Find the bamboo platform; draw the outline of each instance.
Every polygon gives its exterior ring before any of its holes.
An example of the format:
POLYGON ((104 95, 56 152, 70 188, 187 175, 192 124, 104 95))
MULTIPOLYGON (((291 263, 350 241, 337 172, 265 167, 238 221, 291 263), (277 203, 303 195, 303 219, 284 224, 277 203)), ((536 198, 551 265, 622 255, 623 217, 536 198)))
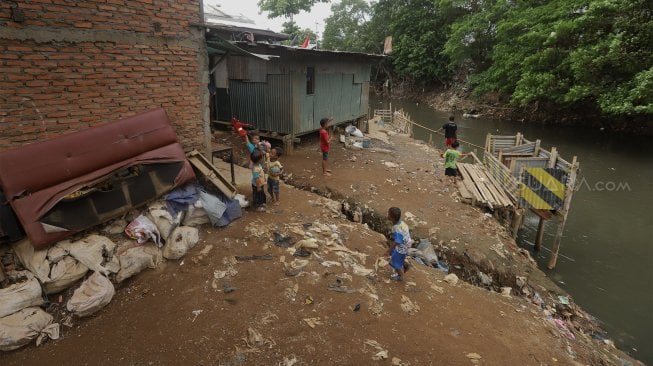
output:
POLYGON ((489 175, 485 167, 479 164, 459 163, 457 165, 460 173, 463 179, 457 182, 458 188, 463 199, 470 200, 472 204, 480 203, 491 209, 504 208, 513 208, 515 203, 499 184, 497 184, 493 177, 489 175))

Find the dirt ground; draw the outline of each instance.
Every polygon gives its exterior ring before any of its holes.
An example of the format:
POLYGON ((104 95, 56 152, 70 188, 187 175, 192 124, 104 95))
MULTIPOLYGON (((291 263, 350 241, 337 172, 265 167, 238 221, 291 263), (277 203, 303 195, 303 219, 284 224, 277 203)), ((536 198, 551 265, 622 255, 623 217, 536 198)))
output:
MULTIPOLYGON (((541 307, 521 295, 504 296, 491 290, 515 281, 514 275, 524 276, 545 297, 548 293, 543 274, 530 262, 491 215, 460 202, 454 187, 444 188, 441 160, 433 149, 401 136, 393 136, 388 144, 374 139, 372 149, 353 151, 334 140, 329 162, 334 175, 322 177, 316 136, 308 136, 297 146, 293 155, 281 157, 290 183, 303 189, 282 185, 281 203, 263 212, 243 211, 243 217, 222 229, 202 227, 200 243, 182 260, 165 262, 155 270, 147 270, 117 286, 116 296, 109 305, 91 318, 75 319, 72 327, 62 326, 62 337, 39 347, 32 345, 0 355, 1 365, 75 364, 80 365, 157 365, 180 364, 210 365, 361 365, 375 364, 410 365, 594 365, 633 362, 620 352, 575 330, 574 340, 546 318, 541 307), (460 280, 455 284, 444 281, 445 272, 413 262, 403 282, 389 281, 390 269, 381 262, 385 249, 385 236, 371 229, 383 227, 382 219, 389 206, 400 206, 415 238, 429 238, 457 274, 473 283, 480 270, 487 270, 494 283, 481 288, 460 280), (294 257, 279 237, 295 242, 312 235, 319 245, 309 257, 294 257), (346 202, 347 214, 342 214, 337 203, 322 196, 346 202)), ((250 197, 249 170, 237 168, 237 181, 241 192, 250 197)), ((237 160, 243 161, 242 144, 226 132, 217 136, 218 141, 235 145, 237 160)))

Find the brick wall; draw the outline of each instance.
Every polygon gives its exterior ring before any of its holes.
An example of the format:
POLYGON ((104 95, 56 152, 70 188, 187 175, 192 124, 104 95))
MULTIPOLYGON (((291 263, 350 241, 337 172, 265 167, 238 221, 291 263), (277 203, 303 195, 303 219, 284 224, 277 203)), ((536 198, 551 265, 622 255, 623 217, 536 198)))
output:
POLYGON ((200 23, 200 1, 113 0, 95 1, 47 0, 34 1, 24 0, 17 3, 24 16, 24 22, 14 23, 9 3, 0 1, 0 150, 32 142, 115 120, 159 107, 165 108, 185 148, 201 147, 204 142, 202 114, 204 85, 200 81, 201 70, 205 68, 203 39, 199 29, 193 28, 189 23, 200 23))

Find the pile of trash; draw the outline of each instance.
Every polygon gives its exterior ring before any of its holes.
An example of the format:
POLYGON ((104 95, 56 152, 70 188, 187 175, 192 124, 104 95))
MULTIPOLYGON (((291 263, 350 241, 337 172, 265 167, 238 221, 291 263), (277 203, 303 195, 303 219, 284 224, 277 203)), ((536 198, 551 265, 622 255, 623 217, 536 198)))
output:
POLYGON ((345 148, 351 149, 358 150, 370 147, 370 138, 365 136, 358 128, 352 125, 350 125, 345 128, 345 134, 340 136, 340 141, 345 144, 345 148))
POLYGON ((48 338, 55 339, 59 337, 60 325, 55 320, 55 315, 64 325, 71 326, 73 317, 84 317, 94 314, 108 304, 115 294, 114 284, 118 284, 147 268, 155 268, 165 259, 173 260, 181 258, 199 242, 198 225, 224 226, 241 216, 241 200, 219 197, 208 192, 196 183, 191 183, 174 190, 139 212, 132 211, 123 218, 113 220, 96 232, 61 241, 45 249, 36 250, 28 239, 0 248, 0 273, 5 273, 0 290, 0 351, 10 351, 23 346, 35 339, 37 346, 48 338), (51 314, 42 309, 53 303, 60 303, 63 313, 51 314))

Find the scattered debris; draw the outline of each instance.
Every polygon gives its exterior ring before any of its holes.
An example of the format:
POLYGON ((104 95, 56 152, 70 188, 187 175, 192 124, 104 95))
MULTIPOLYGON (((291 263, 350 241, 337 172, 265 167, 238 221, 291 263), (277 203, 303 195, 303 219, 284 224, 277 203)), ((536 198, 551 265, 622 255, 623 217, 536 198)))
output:
POLYGON ((416 305, 418 304, 412 302, 407 296, 403 295, 402 294, 402 298, 401 307, 403 311, 409 313, 409 314, 413 314, 419 311, 420 309, 419 305, 416 305))
POLYGON ((466 357, 470 359, 470 361, 474 364, 478 364, 480 361, 482 357, 479 354, 475 353, 468 353, 467 355, 466 353, 466 357))
POLYGON ((272 260, 273 256, 270 254, 266 254, 264 255, 260 255, 240 256, 235 256, 236 261, 243 261, 262 260, 272 260))
POLYGON ((376 341, 374 340, 366 339, 368 340, 364 341, 364 345, 366 345, 370 346, 374 348, 376 352, 372 357, 372 359, 376 361, 389 358, 388 357, 388 351, 376 341))
POLYGON ((458 281, 458 276, 452 272, 444 277, 444 280, 451 285, 456 285, 458 281))
POLYGON ((321 325, 323 324, 319 317, 315 317, 313 318, 304 318, 303 320, 309 327, 314 328, 319 325, 321 325))

